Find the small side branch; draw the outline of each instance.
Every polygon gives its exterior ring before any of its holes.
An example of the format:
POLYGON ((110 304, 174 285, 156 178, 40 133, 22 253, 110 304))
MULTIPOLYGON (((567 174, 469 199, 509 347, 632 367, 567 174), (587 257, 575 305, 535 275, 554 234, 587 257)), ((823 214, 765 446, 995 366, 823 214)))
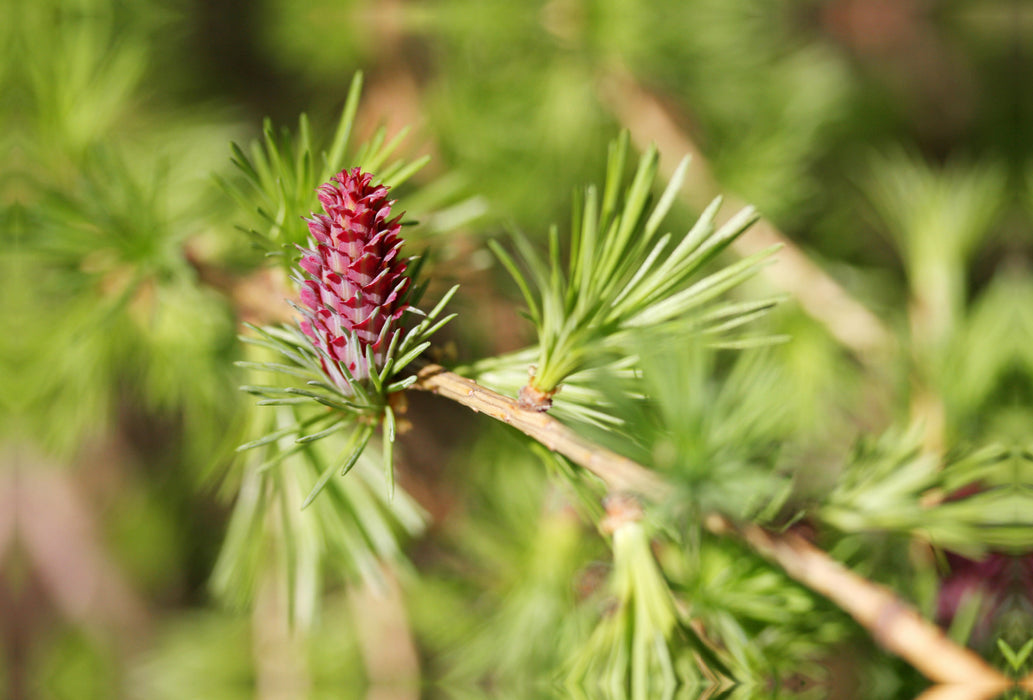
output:
POLYGON ((437 365, 429 365, 420 370, 413 388, 438 394, 514 427, 551 450, 563 455, 597 476, 614 492, 633 492, 654 500, 661 499, 670 489, 655 473, 633 461, 588 441, 569 428, 547 414, 523 406, 517 401, 483 386, 472 380, 450 372, 437 365))
MULTIPOLYGON (((802 538, 791 533, 772 533, 754 525, 736 525, 720 514, 705 518, 705 526, 714 534, 736 536, 757 552, 782 567, 795 580, 831 600, 865 627, 886 649, 904 659, 933 682, 1005 689, 1011 686, 1009 680, 971 651, 955 644, 936 626, 923 618, 906 603, 887 589, 856 575, 802 538)), ((646 467, 586 440, 548 414, 521 407, 517 401, 436 365, 429 365, 420 370, 413 388, 437 394, 512 426, 597 476, 614 492, 634 492, 652 500, 661 500, 672 490, 661 477, 646 467)))

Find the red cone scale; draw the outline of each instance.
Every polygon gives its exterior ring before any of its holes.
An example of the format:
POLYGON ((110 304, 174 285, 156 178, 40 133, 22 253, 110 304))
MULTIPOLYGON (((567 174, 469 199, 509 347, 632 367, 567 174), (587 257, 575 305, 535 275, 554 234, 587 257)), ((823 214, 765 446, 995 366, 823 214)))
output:
POLYGON ((341 367, 345 367, 355 381, 363 381, 382 366, 398 320, 408 306, 403 301, 409 282, 405 260, 398 257, 402 241, 399 237, 401 214, 389 220, 393 201, 387 201, 388 187, 371 185, 372 175, 356 168, 340 173, 318 189, 318 197, 326 214, 316 214, 306 221, 315 244, 312 249, 301 248, 303 255, 299 266, 307 273, 300 295, 306 318, 300 322, 301 330, 323 354, 323 369, 334 384, 351 394, 350 380, 341 367), (366 357, 367 347, 371 348, 375 367, 370 367, 366 357))

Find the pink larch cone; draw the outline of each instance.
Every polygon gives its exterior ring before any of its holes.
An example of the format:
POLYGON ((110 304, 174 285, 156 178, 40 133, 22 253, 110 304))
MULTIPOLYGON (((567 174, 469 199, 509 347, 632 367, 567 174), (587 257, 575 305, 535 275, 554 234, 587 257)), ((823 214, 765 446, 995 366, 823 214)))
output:
POLYGON ((397 321, 408 306, 403 300, 409 281, 405 260, 398 257, 402 241, 399 237, 401 214, 389 220, 393 201, 387 201, 388 187, 371 185, 372 175, 355 168, 340 173, 318 189, 318 197, 326 214, 316 214, 306 221, 315 244, 314 249, 300 248, 303 254, 299 266, 308 274, 301 287, 300 300, 307 309, 300 325, 302 331, 321 352, 323 369, 336 386, 346 393, 353 394, 344 366, 355 381, 362 381, 381 368, 397 321), (370 367, 366 357, 367 347, 371 348, 375 367, 370 367))

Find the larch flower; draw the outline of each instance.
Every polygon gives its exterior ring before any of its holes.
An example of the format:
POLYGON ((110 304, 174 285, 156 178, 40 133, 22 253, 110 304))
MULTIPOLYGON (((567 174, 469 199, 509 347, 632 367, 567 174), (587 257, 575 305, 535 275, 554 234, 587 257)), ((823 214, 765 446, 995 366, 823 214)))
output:
POLYGON ((311 249, 299 247, 303 254, 299 264, 307 275, 301 282, 300 300, 305 308, 298 307, 305 317, 300 323, 301 330, 320 351, 323 370, 336 386, 348 394, 352 394, 351 380, 361 382, 382 367, 393 336, 401 332, 395 324, 408 307, 404 297, 410 281, 406 274, 406 261, 398 256, 402 241, 399 237, 401 214, 389 219, 394 201, 387 200, 388 186, 372 186, 372 175, 357 168, 344 170, 318 189, 318 197, 325 212, 306 220, 314 243, 311 249))

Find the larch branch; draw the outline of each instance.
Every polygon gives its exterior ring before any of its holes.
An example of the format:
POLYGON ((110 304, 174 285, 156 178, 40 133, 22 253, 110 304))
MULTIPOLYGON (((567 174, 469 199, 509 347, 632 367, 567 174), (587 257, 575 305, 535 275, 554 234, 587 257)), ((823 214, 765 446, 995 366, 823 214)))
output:
MULTIPOLYGON (((782 567, 790 577, 832 601, 861 624, 888 650, 904 659, 931 681, 1005 689, 1011 685, 1008 679, 971 651, 955 644, 935 625, 923 618, 904 601, 887 589, 853 573, 801 537, 792 533, 771 533, 755 525, 736 525, 722 515, 709 515, 704 524, 714 534, 736 536, 761 555, 782 567)), ((672 492, 665 480, 647 467, 586 440, 548 414, 521 407, 517 401, 436 365, 429 365, 420 370, 413 388, 437 394, 512 426, 551 450, 563 455, 601 479, 611 491, 636 493, 650 500, 661 500, 672 492)))
POLYGON ((520 405, 517 401, 436 365, 429 365, 419 371, 414 388, 438 394, 514 427, 551 450, 565 456, 597 476, 614 492, 633 492, 654 500, 661 499, 670 490, 655 473, 631 460, 592 443, 547 414, 520 405))
POLYGON ((852 572, 805 539, 793 533, 774 534, 752 524, 737 526, 722 515, 709 515, 704 522, 707 529, 716 534, 734 534, 747 543, 753 550, 782 567, 790 577, 832 601, 872 634, 873 638, 890 652, 904 659, 927 678, 939 683, 964 685, 990 691, 991 695, 1006 689, 1012 684, 1005 676, 971 651, 954 643, 936 626, 920 616, 909 604, 891 591, 852 572))

